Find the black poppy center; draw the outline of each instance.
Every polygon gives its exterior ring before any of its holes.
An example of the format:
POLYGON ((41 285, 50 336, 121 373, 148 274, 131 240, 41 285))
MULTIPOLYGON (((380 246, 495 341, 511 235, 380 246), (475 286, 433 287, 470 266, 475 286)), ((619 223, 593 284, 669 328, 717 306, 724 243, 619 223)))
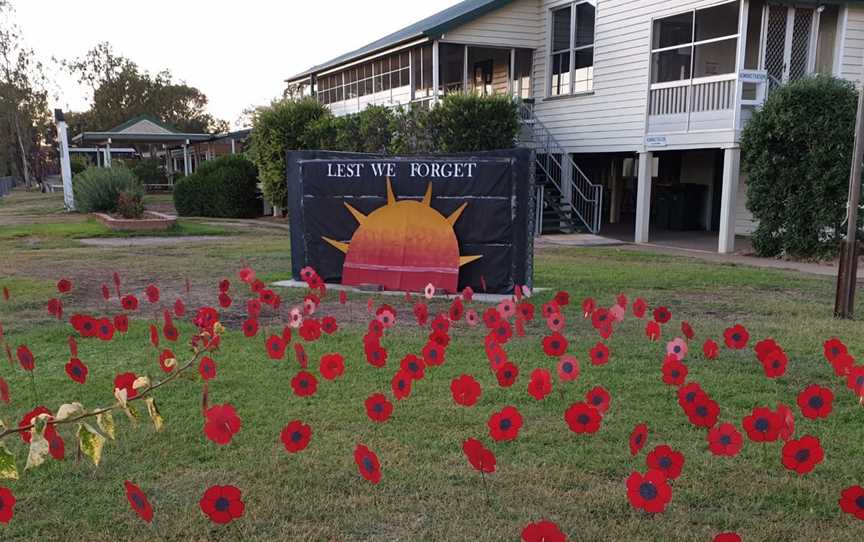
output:
POLYGON ((82 371, 80 367, 76 365, 72 367, 72 372, 74 376, 80 376, 82 375, 82 371))
POLYGON ((830 349, 832 356, 836 356, 840 354, 839 348, 838 348, 835 346, 830 349))
POLYGON ((764 418, 760 418, 756 420, 754 425, 757 431, 762 432, 766 432, 769 428, 770 425, 768 420, 764 418))
POLYGON ((722 435, 719 440, 721 444, 729 446, 732 442, 732 440, 731 436, 727 435, 722 435))
POLYGON ((558 350, 560 345, 558 341, 553 341, 550 343, 553 350, 558 350))
POLYGON ((221 497, 215 501, 214 506, 216 510, 220 512, 224 512, 228 510, 230 506, 230 502, 226 497, 221 497))
POLYGON ((639 493, 642 498, 649 501, 654 500, 657 496, 657 489, 652 483, 648 482, 643 482, 639 488, 639 493))
POLYGON ((408 365, 409 370, 412 372, 417 372, 419 369, 419 367, 417 363, 415 362, 410 362, 408 365))
POLYGON ((564 372, 566 373, 570 373, 573 371, 573 367, 571 363, 564 363, 562 367, 564 372))
POLYGON ((381 403, 375 403, 372 408, 373 412, 378 413, 382 413, 384 409, 383 408, 383 404, 381 403))
POLYGON ((693 402, 696 396, 696 392, 688 392, 685 396, 685 402, 689 402, 687 403, 693 402))
POLYGON ((738 342, 740 339, 740 335, 737 333, 733 333, 732 336, 733 341, 738 342))
POLYGON ((672 461, 671 460, 668 456, 663 456, 665 457, 660 458, 659 463, 658 461, 660 467, 664 470, 665 470, 669 469, 672 465, 672 461))
POLYGON ((130 497, 134 504, 136 508, 141 509, 143 509, 145 506, 144 502, 141 496, 137 493, 131 493, 130 497))
POLYGON ((671 376, 674 378, 678 378, 680 374, 680 371, 676 369, 673 369, 671 372, 671 376))
POLYGON ((813 396, 808 399, 808 404, 811 408, 818 409, 822 408, 824 404, 824 401, 821 396, 813 396))
POLYGON ((429 357, 432 359, 436 359, 437 357, 437 350, 435 349, 431 349, 429 353, 429 357))
POLYGON ((579 415, 578 415, 577 419, 580 424, 585 425, 589 423, 590 419, 588 415, 586 414, 581 414, 579 415))
POLYGON ((858 376, 856 380, 856 386, 860 388, 860 387, 864 387, 864 376, 858 376))
POLYGON ((634 439, 636 444, 641 444, 643 437, 643 435, 641 434, 637 434, 634 439))
POLYGON ((404 389, 405 387, 405 381, 403 380, 399 380, 397 385, 400 390, 404 389))
POLYGON ((501 420, 499 426, 501 430, 505 431, 510 429, 512 425, 512 421, 510 419, 506 418, 501 420))
POLYGON ((299 382, 300 387, 302 388, 306 388, 308 387, 308 383, 307 380, 303 379, 299 382))
MULTIPOLYGON (((864 509, 864 495, 857 497, 855 501, 856 506, 861 509, 864 509)), ((2 501, 0 501, 0 509, 2 509, 2 501)))
POLYGON ((800 450, 795 453, 795 457, 796 461, 801 462, 803 462, 807 460, 810 456, 810 451, 806 449, 801 449, 803 450, 800 450))
POLYGON ((598 395, 596 395, 592 397, 591 402, 593 405, 598 405, 602 404, 603 400, 603 398, 598 395))
POLYGON ((291 441, 295 443, 299 443, 302 439, 302 434, 298 431, 294 431, 291 435, 291 441))
POLYGON ((508 380, 512 378, 512 373, 510 370, 506 370, 503 372, 505 379, 509 379, 508 380))
POLYGON ((676 354, 681 352, 681 347, 678 345, 677 345, 673 347, 673 350, 676 354))
POLYGON ((703 417, 704 417, 708 415, 708 408, 702 405, 698 405, 695 410, 698 416, 703 417))
POLYGON ((371 472, 375 471, 373 462, 370 457, 364 457, 362 461, 363 465, 366 470, 367 471, 371 473, 371 472))

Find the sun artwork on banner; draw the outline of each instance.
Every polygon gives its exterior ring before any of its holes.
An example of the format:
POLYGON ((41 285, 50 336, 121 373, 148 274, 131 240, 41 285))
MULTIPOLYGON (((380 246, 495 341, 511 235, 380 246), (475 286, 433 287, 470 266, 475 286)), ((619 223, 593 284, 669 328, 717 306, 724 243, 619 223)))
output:
POLYGON ((326 242, 346 254, 343 268, 342 283, 348 285, 375 284, 389 290, 421 291, 429 283, 448 292, 458 292, 458 274, 461 266, 479 259, 480 255, 460 256, 458 242, 453 227, 466 207, 466 202, 446 217, 431 207, 432 187, 430 182, 421 201, 409 200, 397 201, 394 195, 390 178, 387 178, 387 204, 366 216, 347 203, 343 203, 359 224, 349 244, 322 236, 326 242))

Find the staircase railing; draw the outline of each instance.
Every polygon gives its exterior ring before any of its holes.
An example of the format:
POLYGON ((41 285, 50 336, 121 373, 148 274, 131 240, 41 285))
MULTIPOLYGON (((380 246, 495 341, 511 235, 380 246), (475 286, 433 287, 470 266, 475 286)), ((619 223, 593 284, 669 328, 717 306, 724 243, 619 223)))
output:
POLYGON ((548 129, 534 114, 534 105, 532 101, 520 101, 520 116, 523 126, 523 132, 535 150, 537 157, 535 165, 535 174, 537 178, 555 187, 565 199, 564 203, 568 208, 563 210, 562 216, 569 215, 572 221, 574 217, 591 233, 596 234, 600 231, 603 203, 603 189, 601 185, 593 183, 578 166, 567 151, 561 146, 548 129))

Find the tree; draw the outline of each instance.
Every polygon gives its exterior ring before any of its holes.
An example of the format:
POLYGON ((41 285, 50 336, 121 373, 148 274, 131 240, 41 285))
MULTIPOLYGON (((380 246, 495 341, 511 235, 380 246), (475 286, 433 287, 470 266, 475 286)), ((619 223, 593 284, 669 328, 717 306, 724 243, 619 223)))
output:
POLYGON ((70 127, 77 131, 87 130, 92 131, 108 130, 138 115, 149 115, 184 132, 196 133, 200 132, 209 133, 225 132, 228 128, 227 122, 215 118, 206 111, 209 99, 198 89, 181 82, 175 82, 170 71, 164 70, 152 75, 146 71, 142 71, 135 62, 115 52, 109 43, 102 41, 80 58, 63 62, 68 71, 77 77, 80 83, 90 87, 93 93, 91 110, 70 117, 70 127))
POLYGON ((852 155, 857 93, 850 82, 826 76, 816 76, 791 83, 773 91, 762 108, 756 112, 743 131, 741 140, 743 169, 747 174, 747 206, 759 224, 753 235, 754 250, 762 256, 789 256, 808 259, 834 257, 845 232, 843 225, 846 212, 849 166, 852 155))
POLYGON ((42 63, 36 61, 34 51, 24 46, 19 28, 12 21, 13 10, 7 0, 0 0, 0 142, 0 175, 16 173, 22 177, 27 187, 31 187, 36 177, 40 177, 45 168, 43 162, 46 158, 42 150, 42 144, 49 144, 54 139, 53 128, 47 102, 47 81, 42 63))

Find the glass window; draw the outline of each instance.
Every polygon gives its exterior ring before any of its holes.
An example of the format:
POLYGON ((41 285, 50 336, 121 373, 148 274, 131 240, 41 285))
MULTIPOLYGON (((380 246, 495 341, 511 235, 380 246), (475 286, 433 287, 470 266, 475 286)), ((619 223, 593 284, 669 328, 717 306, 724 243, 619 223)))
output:
POLYGON ((553 23, 552 51, 555 52, 569 49, 571 42, 570 23, 571 25, 571 7, 556 10, 552 12, 553 23))
POLYGON ((690 78, 690 74, 692 47, 688 45, 686 47, 658 52, 652 53, 652 83, 657 83, 681 80, 690 78))
POLYGON ((595 8, 590 4, 585 3, 576 5, 576 24, 574 40, 574 48, 589 46, 593 46, 594 42, 595 20, 595 8))
POLYGON ((653 27, 653 42, 652 46, 654 49, 663 48, 679 45, 692 42, 693 34, 693 16, 692 11, 682 14, 655 20, 653 27))
POLYGON ((589 91, 593 88, 593 69, 595 29, 595 7, 593 2, 577 1, 566 7, 552 11, 552 40, 551 44, 549 94, 552 96, 589 91))
POLYGON ((739 6, 738 1, 695 11, 695 41, 701 41, 738 34, 738 18, 739 6))
POLYGON ((696 45, 694 50, 693 73, 693 77, 702 77, 732 73, 735 71, 735 64, 737 41, 733 39, 696 45))

